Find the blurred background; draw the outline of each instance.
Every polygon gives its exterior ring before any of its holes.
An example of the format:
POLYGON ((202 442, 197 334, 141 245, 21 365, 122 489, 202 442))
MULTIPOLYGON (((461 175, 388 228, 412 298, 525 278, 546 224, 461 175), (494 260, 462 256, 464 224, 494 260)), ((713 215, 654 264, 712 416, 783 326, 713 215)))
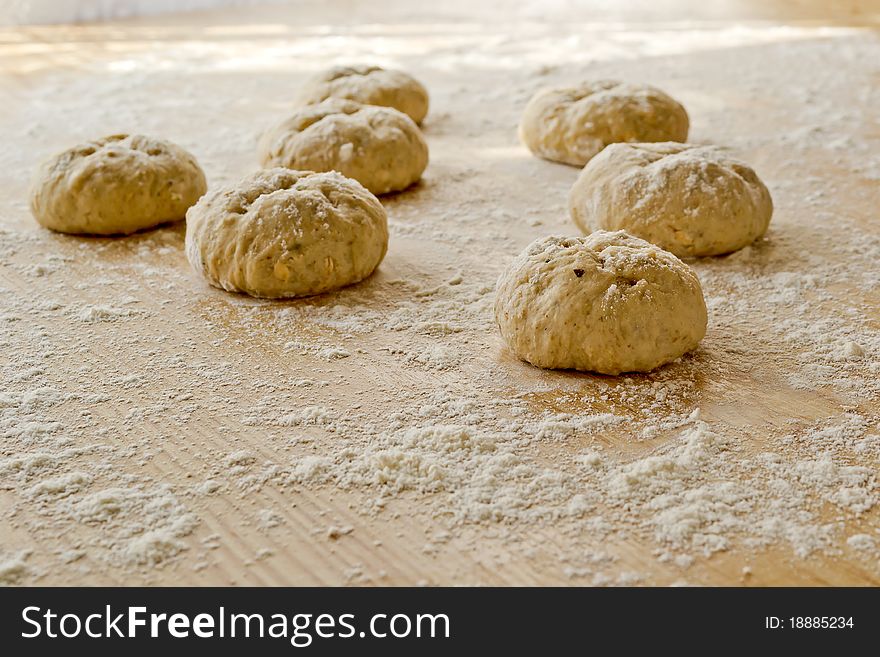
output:
POLYGON ((261 3, 257 0, 0 0, 0 24, 7 25, 46 24, 92 22, 171 12, 201 10, 234 5, 257 4, 268 4, 265 0, 261 3))
MULTIPOLYGON (((830 18, 861 23, 878 20, 878 3, 870 0, 716 0, 705 2, 690 0, 533 0, 514 2, 507 0, 490 0, 486 2, 445 2, 436 10, 445 11, 456 4, 467 12, 480 15, 492 14, 503 20, 519 15, 538 17, 573 17, 583 13, 598 16, 612 15, 643 19, 656 19, 660 17, 693 18, 744 18, 766 19, 787 18, 802 21, 826 21, 830 18)), ((201 11, 228 7, 266 5, 291 5, 319 10, 326 5, 348 12, 370 8, 380 13, 385 8, 422 14, 432 14, 432 3, 395 0, 360 2, 352 0, 23 0, 0 0, 0 26, 96 22, 177 12, 201 11)))

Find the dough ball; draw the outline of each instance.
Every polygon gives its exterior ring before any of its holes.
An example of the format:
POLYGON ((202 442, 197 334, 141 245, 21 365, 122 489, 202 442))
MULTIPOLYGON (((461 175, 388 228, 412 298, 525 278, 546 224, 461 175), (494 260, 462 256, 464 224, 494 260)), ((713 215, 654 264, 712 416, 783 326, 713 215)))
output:
POLYGON ((226 290, 267 298, 301 297, 322 293, 361 281, 372 273, 386 254, 388 238, 386 213, 378 199, 356 182, 335 172, 316 173, 275 168, 259 171, 236 184, 210 191, 187 213, 186 254, 193 268, 204 275, 211 284, 226 290))
POLYGON ((345 100, 332 99, 301 108, 292 116, 264 133, 258 148, 260 160, 265 167, 277 166, 310 171, 337 171, 358 181, 376 195, 402 190, 419 180, 428 162, 428 146, 419 129, 408 116, 392 108, 371 106, 345 100))
POLYGON ((622 229, 651 242, 679 256, 706 256, 727 253, 744 247, 765 233, 771 218, 773 207, 769 191, 749 166, 715 147, 666 142, 666 143, 611 144, 585 166, 569 194, 569 210, 576 224, 587 233, 597 229, 614 230, 622 229))
POLYGON ((45 162, 38 170, 33 182, 30 201, 33 216, 43 226, 63 233, 106 235, 131 233, 164 223, 183 219, 187 210, 206 192, 206 179, 194 156, 171 142, 139 135, 120 134, 106 137, 68 149, 45 162))
POLYGON ((370 105, 390 107, 406 114, 419 125, 427 114, 429 101, 427 91, 424 86, 411 76, 403 71, 386 69, 376 66, 359 65, 334 67, 320 73, 305 83, 300 95, 300 103, 305 104, 313 104, 329 98, 338 98, 351 100, 370 105))
POLYGON ((516 356, 539 367, 582 370, 614 375, 624 372, 647 372, 674 360, 697 346, 706 332, 707 312, 699 280, 691 269, 672 254, 622 231, 613 232, 599 231, 585 237, 547 237, 536 240, 522 252, 498 280, 495 303, 495 316, 502 335, 516 356))
POLYGON ((690 121, 684 107, 662 91, 646 85, 636 85, 607 80, 584 83, 574 87, 554 88, 538 92, 527 104, 520 125, 520 138, 533 153, 546 159, 573 165, 582 166, 609 144, 619 142, 686 141, 690 121))

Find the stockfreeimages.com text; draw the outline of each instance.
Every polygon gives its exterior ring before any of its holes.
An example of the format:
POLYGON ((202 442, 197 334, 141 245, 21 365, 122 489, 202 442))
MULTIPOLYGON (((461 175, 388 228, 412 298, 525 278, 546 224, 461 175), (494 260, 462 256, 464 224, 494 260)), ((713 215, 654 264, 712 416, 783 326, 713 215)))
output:
POLYGON ((102 612, 85 615, 70 613, 61 614, 34 606, 24 607, 22 617, 27 629, 20 634, 24 638, 48 637, 53 638, 72 638, 84 636, 91 638, 130 638, 159 637, 186 638, 192 636, 203 638, 267 638, 287 639, 294 647, 307 647, 317 638, 403 638, 407 637, 430 638, 450 638, 450 620, 446 614, 374 614, 360 631, 354 614, 318 614, 302 613, 291 615, 276 613, 269 615, 262 614, 230 613, 222 606, 214 613, 199 613, 192 616, 182 613, 148 613, 147 608, 140 606, 127 607, 121 612, 114 611, 107 604, 102 612))

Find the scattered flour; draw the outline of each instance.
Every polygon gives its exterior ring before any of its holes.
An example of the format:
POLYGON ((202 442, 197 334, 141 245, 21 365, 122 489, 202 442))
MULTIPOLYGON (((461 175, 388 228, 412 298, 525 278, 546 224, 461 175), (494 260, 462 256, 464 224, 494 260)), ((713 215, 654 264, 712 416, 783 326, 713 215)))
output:
POLYGON ((105 322, 115 321, 122 318, 134 316, 137 312, 128 308, 123 308, 106 305, 89 305, 82 308, 77 314, 77 319, 82 322, 88 323, 105 322))
MULTIPOLYGON (((411 65, 437 84, 437 112, 427 126, 433 161, 423 186, 388 199, 392 249, 376 277, 334 294, 295 302, 267 303, 210 290, 193 279, 184 263, 179 225, 119 240, 82 241, 37 230, 16 194, 0 195, 0 483, 10 538, 0 558, 0 584, 177 581, 211 569, 211 581, 272 582, 266 563, 303 564, 290 541, 315 527, 323 550, 390 531, 425 532, 415 545, 428 562, 479 551, 481 571, 449 572, 441 583, 479 583, 484 572, 504 573, 509 563, 535 564, 546 575, 588 584, 629 585, 656 581, 617 545, 636 545, 671 572, 667 582, 700 581, 699 564, 723 551, 749 565, 771 548, 794 560, 845 555, 877 577, 880 442, 880 327, 877 322, 880 244, 875 224, 880 160, 867 111, 880 105, 880 88, 852 83, 880 74, 877 35, 857 32, 785 32, 737 33, 731 48, 714 49, 713 30, 645 31, 672 44, 683 35, 704 49, 697 58, 650 51, 597 27, 586 39, 575 26, 525 26, 487 43, 480 33, 438 52, 413 55, 411 65), (696 140, 723 143, 757 168, 774 195, 777 210, 767 238, 731 256, 694 261, 711 309, 709 333, 698 351, 653 374, 612 378, 536 370, 509 358, 491 322, 494 283, 507 258, 540 234, 569 231, 563 200, 577 172, 525 157, 512 127, 534 87, 585 75, 655 79, 694 110, 696 140), (226 569, 246 562, 253 578, 226 569), (740 99, 742 110, 730 117, 729 97, 740 99), (443 70, 467 71, 450 82, 443 70)), ((147 132, 165 131, 196 152, 213 182, 229 181, 252 167, 253 115, 289 101, 289 86, 272 84, 277 68, 304 61, 311 40, 203 42, 169 50, 165 41, 112 52, 83 48, 75 77, 47 68, 5 120, 10 142, 0 157, 12 185, 23 187, 36 159, 71 139, 132 124, 147 132), (235 113, 221 103, 192 112, 193 99, 217 95, 227 82, 237 85, 235 113), (181 96, 160 93, 182 69, 192 74, 181 96)), ((355 30, 320 55, 325 58, 376 51, 371 35, 355 30)), ((382 582, 370 566, 347 560, 336 581, 382 582)), ((41 71, 53 56, 51 31, 27 64, 41 71)), ((386 40, 403 54, 413 45, 403 34, 386 40)))
POLYGON ((5 586, 12 585, 21 584, 28 574, 30 574, 30 570, 25 562, 28 555, 28 551, 23 551, 10 557, 4 558, 0 557, 0 584, 5 586))

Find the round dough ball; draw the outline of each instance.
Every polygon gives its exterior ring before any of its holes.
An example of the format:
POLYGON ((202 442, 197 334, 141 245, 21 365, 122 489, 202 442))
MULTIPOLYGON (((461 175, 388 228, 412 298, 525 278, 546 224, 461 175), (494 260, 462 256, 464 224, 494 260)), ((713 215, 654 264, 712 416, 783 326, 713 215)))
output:
POLYGON ((419 180, 428 162, 428 146, 418 127, 408 116, 392 108, 371 106, 345 100, 332 99, 301 108, 292 116, 263 134, 258 148, 260 160, 265 167, 277 166, 312 171, 337 171, 358 181, 376 195, 402 190, 419 180))
POLYGON ((121 134, 107 137, 68 149, 45 162, 38 170, 33 182, 30 201, 33 216, 43 226, 64 233, 101 235, 128 234, 164 223, 183 219, 187 211, 207 190, 205 175, 193 155, 173 143, 140 135, 121 134))
POLYGON ((587 233, 598 229, 623 230, 653 243, 681 257, 718 255, 743 248, 764 234, 771 219, 773 207, 769 191, 750 167, 716 147, 667 142, 665 143, 611 144, 584 167, 569 193, 569 210, 576 224, 587 233))
POLYGON ((275 168, 259 171, 236 184, 210 191, 187 213, 186 254, 193 268, 204 275, 211 284, 226 290, 264 298, 303 297, 334 290, 363 280, 373 272, 385 255, 388 241, 387 216, 379 200, 357 182, 334 172, 317 173, 275 168))
POLYGON ((684 107, 662 91, 647 85, 637 85, 608 80, 581 83, 576 87, 555 88, 539 91, 527 104, 520 125, 520 137, 533 153, 543 158, 581 167, 609 144, 619 142, 685 141, 688 135, 689 119, 684 107))
POLYGON ((427 91, 424 86, 411 76, 403 71, 386 69, 376 66, 357 65, 355 66, 339 66, 331 68, 318 74, 306 82, 300 94, 300 103, 305 104, 313 104, 329 98, 338 98, 351 100, 366 104, 393 108, 406 114, 419 125, 427 114, 429 101, 427 91))
POLYGON ((585 237, 547 237, 536 240, 522 252, 498 280, 495 303, 495 316, 502 335, 516 356, 539 367, 582 370, 614 375, 633 371, 646 372, 672 361, 696 347, 706 333, 707 311, 699 280, 692 270, 672 254, 622 231, 613 232, 599 231, 585 237))

